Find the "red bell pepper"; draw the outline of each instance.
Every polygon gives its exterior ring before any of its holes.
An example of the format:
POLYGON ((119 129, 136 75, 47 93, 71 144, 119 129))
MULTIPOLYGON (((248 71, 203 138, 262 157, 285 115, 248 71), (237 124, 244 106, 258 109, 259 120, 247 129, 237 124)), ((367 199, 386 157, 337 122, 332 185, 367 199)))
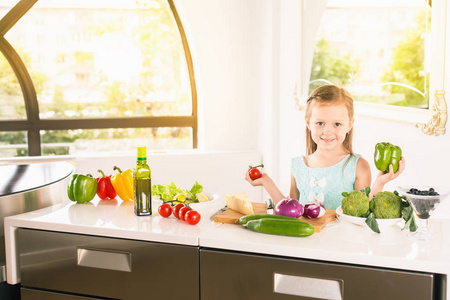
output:
POLYGON ((110 199, 114 199, 117 195, 117 193, 114 188, 111 182, 111 175, 107 176, 106 177, 104 173, 102 170, 98 170, 102 175, 102 177, 98 177, 97 180, 98 184, 97 193, 98 197, 103 200, 110 199))

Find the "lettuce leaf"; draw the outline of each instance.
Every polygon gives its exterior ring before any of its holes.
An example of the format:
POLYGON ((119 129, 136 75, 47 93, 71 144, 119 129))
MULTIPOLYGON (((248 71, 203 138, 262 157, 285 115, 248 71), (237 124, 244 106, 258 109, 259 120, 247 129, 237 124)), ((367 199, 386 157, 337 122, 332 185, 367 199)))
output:
POLYGON ((189 202, 198 202, 196 195, 203 191, 203 186, 196 181, 190 190, 183 190, 182 188, 178 187, 172 182, 169 184, 156 184, 152 186, 152 196, 157 196, 165 202, 173 200, 176 195, 180 194, 184 194, 189 202))

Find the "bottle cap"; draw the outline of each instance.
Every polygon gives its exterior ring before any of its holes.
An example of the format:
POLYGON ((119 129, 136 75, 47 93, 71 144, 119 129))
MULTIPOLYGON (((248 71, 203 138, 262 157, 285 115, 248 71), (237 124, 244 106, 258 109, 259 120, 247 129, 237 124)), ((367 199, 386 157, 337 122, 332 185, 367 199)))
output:
POLYGON ((137 147, 137 158, 142 160, 143 158, 145 161, 146 157, 146 147, 144 146, 142 147, 137 147))

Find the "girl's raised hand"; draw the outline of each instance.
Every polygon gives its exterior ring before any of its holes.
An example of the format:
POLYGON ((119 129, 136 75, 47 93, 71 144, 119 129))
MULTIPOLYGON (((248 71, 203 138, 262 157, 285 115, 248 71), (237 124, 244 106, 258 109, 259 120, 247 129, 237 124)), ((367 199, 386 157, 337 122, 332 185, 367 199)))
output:
POLYGON ((263 173, 261 177, 257 179, 253 180, 251 179, 248 171, 246 171, 245 176, 245 180, 249 182, 252 186, 261 186, 263 185, 263 181, 269 176, 265 173, 263 173))
POLYGON ((389 166, 389 172, 384 173, 386 172, 381 171, 378 173, 377 180, 381 181, 380 182, 380 183, 385 184, 388 182, 393 180, 400 176, 400 174, 404 171, 405 167, 405 160, 403 156, 399 162, 399 168, 397 172, 395 173, 394 173, 392 164, 390 165, 389 166))

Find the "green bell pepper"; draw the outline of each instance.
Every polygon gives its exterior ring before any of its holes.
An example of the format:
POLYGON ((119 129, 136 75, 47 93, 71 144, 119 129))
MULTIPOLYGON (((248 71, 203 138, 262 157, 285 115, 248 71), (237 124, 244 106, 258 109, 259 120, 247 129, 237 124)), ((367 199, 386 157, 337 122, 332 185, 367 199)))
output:
POLYGON ((98 183, 96 179, 89 174, 88 175, 74 174, 68 186, 67 190, 69 199, 78 203, 86 203, 92 200, 95 196, 97 191, 98 183))
POLYGON ((385 172, 389 172, 389 165, 392 164, 394 173, 398 171, 399 166, 399 162, 402 156, 402 151, 400 147, 386 142, 376 143, 375 149, 374 158, 376 168, 381 171, 385 172))

